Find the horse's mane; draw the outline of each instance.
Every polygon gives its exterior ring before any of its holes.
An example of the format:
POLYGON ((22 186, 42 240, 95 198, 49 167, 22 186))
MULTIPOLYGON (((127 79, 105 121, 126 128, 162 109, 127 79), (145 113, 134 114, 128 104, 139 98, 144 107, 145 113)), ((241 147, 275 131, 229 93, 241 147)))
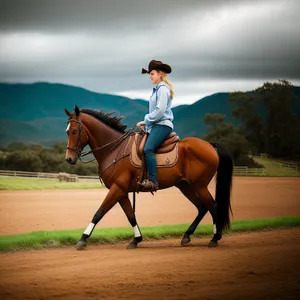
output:
POLYGON ((112 128, 113 128, 122 133, 125 133, 125 131, 127 127, 127 125, 122 124, 121 121, 123 118, 124 117, 113 116, 113 114, 117 113, 114 111, 110 111, 106 113, 105 113, 101 110, 97 110, 84 108, 79 110, 83 113, 85 113, 94 117, 100 121, 103 122, 112 128))

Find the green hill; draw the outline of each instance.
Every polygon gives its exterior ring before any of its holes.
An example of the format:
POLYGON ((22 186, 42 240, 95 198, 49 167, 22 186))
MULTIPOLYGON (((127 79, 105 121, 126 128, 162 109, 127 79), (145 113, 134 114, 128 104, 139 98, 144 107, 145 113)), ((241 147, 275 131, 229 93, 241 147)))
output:
POLYGON ((124 123, 131 127, 144 116, 148 109, 148 105, 146 101, 139 100, 133 101, 129 98, 113 95, 96 93, 80 88, 61 84, 39 83, 33 84, 0 84, 0 144, 5 145, 11 141, 32 142, 40 143, 44 145, 48 145, 56 141, 66 141, 65 131, 67 118, 64 111, 64 107, 70 110, 76 105, 82 108, 102 109, 105 111, 113 110, 124 117, 124 123))
MULTIPOLYGON (((142 120, 148 109, 148 102, 143 100, 132 100, 128 98, 120 96, 92 92, 85 89, 68 85, 41 82, 32 84, 12 84, 0 83, 0 145, 4 146, 11 142, 27 142, 38 143, 47 146, 59 141, 66 141, 65 131, 67 118, 64 112, 64 107, 71 111, 76 104, 81 108, 103 109, 105 112, 112 110, 125 117, 123 121, 129 128, 134 126, 138 121, 142 120)), ((199 100, 191 105, 181 105, 173 108, 175 129, 181 138, 192 136, 204 137, 207 133, 207 129, 204 123, 204 117, 206 113, 220 113, 226 115, 226 121, 239 124, 231 115, 232 105, 229 101, 229 93, 217 93, 199 100)), ((300 97, 300 87, 295 87, 295 91, 300 97)), ((300 104, 296 109, 300 117, 300 104)))
POLYGON ((204 123, 204 118, 207 113, 220 113, 226 115, 226 121, 236 124, 238 123, 231 115, 231 111, 233 107, 229 100, 229 93, 218 93, 205 97, 191 105, 188 105, 176 107, 173 110, 175 117, 176 132, 182 137, 187 136, 196 136, 201 137, 205 136, 207 132, 207 128, 204 123))

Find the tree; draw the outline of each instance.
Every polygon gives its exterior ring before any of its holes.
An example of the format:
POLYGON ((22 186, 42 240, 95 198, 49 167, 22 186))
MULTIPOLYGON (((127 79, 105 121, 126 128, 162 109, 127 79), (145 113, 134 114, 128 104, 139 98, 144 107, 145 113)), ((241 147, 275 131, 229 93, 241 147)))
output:
POLYGON ((43 171, 46 172, 56 172, 57 168, 62 161, 65 162, 64 155, 57 153, 51 149, 44 149, 38 153, 38 155, 43 163, 43 171))
POLYGON ((33 152, 29 150, 18 150, 7 154, 5 161, 5 166, 7 167, 6 169, 16 170, 21 171, 25 171, 38 172, 43 171, 43 164, 39 156, 38 156, 33 152))
POLYGON ((66 145, 67 147, 66 143, 57 143, 52 146, 53 150, 54 151, 58 153, 65 153, 66 151, 66 145))
POLYGON ((12 150, 22 150, 27 149, 27 145, 21 142, 13 142, 9 144, 7 148, 7 149, 11 151, 12 150))
POLYGON ((300 155, 300 125, 300 119, 296 109, 297 105, 300 105, 299 98, 295 95, 293 87, 288 81, 280 80, 274 83, 267 82, 253 92, 248 93, 238 92, 230 93, 230 99, 236 106, 232 113, 234 117, 238 118, 241 123, 241 130, 250 144, 251 151, 259 153, 266 153, 274 157, 294 158, 300 155))
POLYGON ((219 114, 206 114, 204 121, 210 128, 209 132, 204 139, 210 141, 219 142, 227 146, 233 157, 235 165, 239 165, 256 166, 253 160, 248 157, 249 145, 246 139, 241 133, 239 128, 234 126, 230 123, 225 122, 225 115, 219 114))
POLYGON ((232 111, 232 115, 240 120, 240 129, 246 139, 249 143, 249 148, 252 153, 259 153, 264 152, 265 146, 265 141, 262 135, 263 124, 263 120, 261 115, 257 114, 256 103, 256 95, 253 93, 234 92, 230 94, 230 101, 235 102, 236 106, 232 111))
POLYGON ((79 175, 97 175, 97 163, 95 162, 88 164, 83 164, 79 162, 74 166, 69 165, 65 160, 65 149, 66 145, 61 143, 56 144, 50 148, 45 148, 38 145, 27 145, 14 143, 12 147, 4 151, 0 151, 0 169, 24 171, 41 172, 51 172, 55 173, 60 172, 75 173, 79 175))

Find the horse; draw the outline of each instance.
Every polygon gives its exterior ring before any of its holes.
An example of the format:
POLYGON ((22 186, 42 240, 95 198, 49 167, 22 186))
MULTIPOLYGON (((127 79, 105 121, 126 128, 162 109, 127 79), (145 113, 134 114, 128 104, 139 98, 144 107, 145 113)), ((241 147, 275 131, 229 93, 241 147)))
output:
MULTIPOLYGON (((76 105, 73 112, 65 111, 68 117, 66 133, 68 137, 68 141, 65 158, 69 164, 74 165, 86 154, 82 152, 85 146, 89 144, 92 153, 97 161, 100 181, 108 188, 108 193, 89 224, 76 244, 78 250, 86 249, 88 237, 90 238, 95 227, 104 216, 115 204, 119 203, 133 229, 134 235, 133 240, 127 245, 127 249, 135 249, 142 240, 142 234, 136 219, 135 212, 129 198, 129 193, 136 193, 140 169, 133 165, 130 157, 131 149, 129 144, 135 134, 133 128, 126 131, 127 126, 121 122, 123 117, 116 116, 114 111, 106 113, 102 111, 84 108, 80 109, 76 105)), ((186 198, 194 204, 198 211, 197 216, 185 232, 181 241, 181 246, 186 246, 190 243, 192 235, 207 212, 211 214, 213 222, 213 237, 208 244, 209 248, 218 246, 218 242, 222 237, 223 230, 230 228, 232 210, 230 201, 232 184, 233 162, 232 156, 224 144, 216 143, 210 143, 197 137, 188 137, 177 142, 178 160, 174 166, 166 168, 157 168, 157 173, 159 184, 159 189, 165 189, 174 186, 178 188, 186 198), (208 185, 216 174, 216 190, 215 201, 208 189, 208 185)))

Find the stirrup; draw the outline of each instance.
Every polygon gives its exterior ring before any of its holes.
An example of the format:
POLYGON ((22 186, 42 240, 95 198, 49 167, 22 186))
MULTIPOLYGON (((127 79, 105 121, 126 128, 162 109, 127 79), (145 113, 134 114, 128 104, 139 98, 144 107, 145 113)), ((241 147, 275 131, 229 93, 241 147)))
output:
POLYGON ((142 183, 138 183, 138 191, 145 192, 156 192, 159 188, 158 184, 156 184, 148 179, 144 179, 142 183))

